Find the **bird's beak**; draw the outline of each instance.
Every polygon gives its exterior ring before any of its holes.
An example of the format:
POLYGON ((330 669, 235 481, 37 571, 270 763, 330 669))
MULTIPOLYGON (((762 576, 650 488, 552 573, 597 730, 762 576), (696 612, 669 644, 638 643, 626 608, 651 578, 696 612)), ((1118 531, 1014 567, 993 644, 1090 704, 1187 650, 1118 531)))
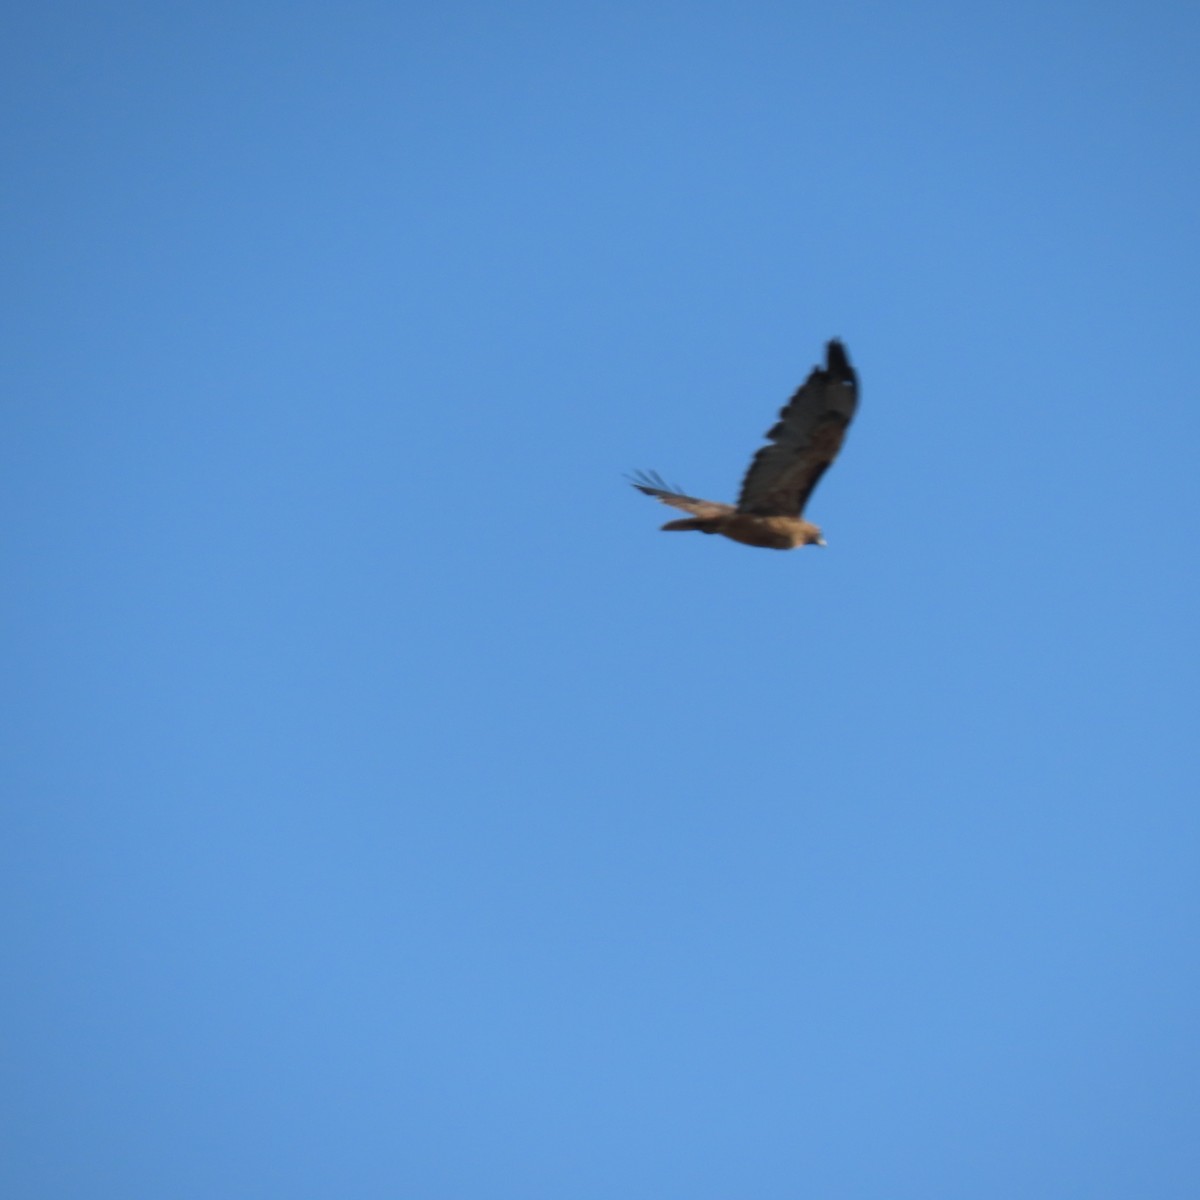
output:
POLYGON ((820 547, 826 547, 827 543, 823 536, 816 540, 815 544, 820 547))

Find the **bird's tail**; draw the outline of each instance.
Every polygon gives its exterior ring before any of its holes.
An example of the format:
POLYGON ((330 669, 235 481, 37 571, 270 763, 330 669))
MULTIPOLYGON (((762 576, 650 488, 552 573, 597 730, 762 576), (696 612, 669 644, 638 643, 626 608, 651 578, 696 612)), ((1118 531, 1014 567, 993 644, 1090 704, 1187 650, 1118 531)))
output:
POLYGON ((718 524, 716 520, 709 518, 688 518, 668 522, 660 528, 664 531, 697 531, 709 534, 716 533, 718 524))

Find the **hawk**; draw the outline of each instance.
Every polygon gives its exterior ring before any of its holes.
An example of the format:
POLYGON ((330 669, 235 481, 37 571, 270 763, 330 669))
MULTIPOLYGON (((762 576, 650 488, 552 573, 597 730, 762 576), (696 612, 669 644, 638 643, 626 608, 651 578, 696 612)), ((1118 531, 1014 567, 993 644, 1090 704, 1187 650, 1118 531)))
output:
POLYGON ((750 546, 784 550, 811 544, 825 546, 821 528, 801 518, 803 510, 814 488, 838 454, 858 402, 858 381, 841 340, 827 342, 825 367, 815 367, 781 411, 778 423, 767 432, 768 444, 756 453, 746 474, 736 506, 695 498, 669 487, 657 473, 640 472, 631 479, 634 488, 692 516, 664 524, 663 531, 694 531, 720 535, 750 546))

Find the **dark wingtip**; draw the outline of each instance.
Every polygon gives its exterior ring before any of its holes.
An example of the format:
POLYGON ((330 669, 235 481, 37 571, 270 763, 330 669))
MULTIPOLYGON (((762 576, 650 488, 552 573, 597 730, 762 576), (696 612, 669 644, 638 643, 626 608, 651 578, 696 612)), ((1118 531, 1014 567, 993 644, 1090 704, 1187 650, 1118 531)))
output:
POLYGON ((856 375, 850 363, 844 343, 838 338, 833 338, 826 345, 826 371, 837 380, 853 381, 856 375))
POLYGON ((672 494, 682 494, 680 489, 667 484, 665 480, 655 471, 638 470, 632 473, 627 473, 625 477, 633 487, 647 495, 672 494))

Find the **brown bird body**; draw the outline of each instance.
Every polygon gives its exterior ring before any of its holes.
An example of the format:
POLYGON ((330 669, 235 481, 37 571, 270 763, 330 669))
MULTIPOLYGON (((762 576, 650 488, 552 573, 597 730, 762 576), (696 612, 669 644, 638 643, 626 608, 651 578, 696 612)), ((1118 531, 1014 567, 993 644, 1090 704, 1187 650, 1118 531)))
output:
POLYGON ((663 525, 662 530, 675 531, 689 530, 720 534, 732 540, 754 547, 778 549, 792 549, 809 543, 822 544, 822 536, 819 527, 801 519, 784 516, 756 516, 735 511, 715 518, 671 521, 663 525))
POLYGON ((786 550, 810 544, 826 545, 819 527, 801 518, 803 510, 817 483, 837 456, 858 403, 858 381, 841 341, 827 342, 825 367, 816 367, 781 411, 779 421, 767 434, 768 444, 757 452, 744 479, 736 506, 692 497, 669 487, 657 474, 641 473, 632 480, 634 487, 664 503, 692 514, 691 518, 667 522, 662 528, 668 531, 695 531, 720 535, 750 546, 786 550))

